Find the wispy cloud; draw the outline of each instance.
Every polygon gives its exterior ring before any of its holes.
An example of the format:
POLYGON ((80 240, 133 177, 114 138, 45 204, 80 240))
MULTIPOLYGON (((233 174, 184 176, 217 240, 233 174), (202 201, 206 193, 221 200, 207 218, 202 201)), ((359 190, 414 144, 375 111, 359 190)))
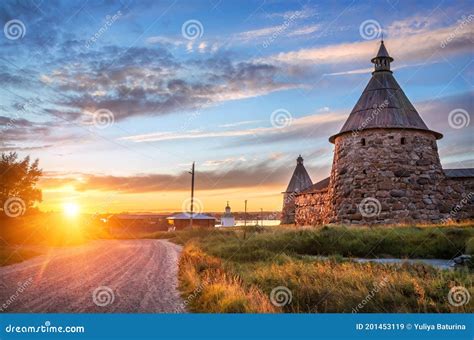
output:
MULTIPOLYGON (((469 27, 459 30, 450 45, 446 48, 441 47, 442 42, 451 37, 459 25, 455 24, 448 27, 438 28, 433 30, 425 29, 414 30, 415 33, 409 35, 407 28, 399 28, 395 37, 390 39, 388 46, 389 51, 394 58, 405 61, 415 61, 419 62, 422 58, 428 58, 434 54, 445 55, 450 55, 462 53, 469 53, 472 47, 471 34, 469 27)), ((374 56, 378 47, 377 43, 373 41, 358 42, 337 44, 327 46, 301 49, 297 51, 285 52, 280 53, 267 57, 258 59, 258 62, 313 65, 320 64, 339 64, 353 62, 358 62, 367 60, 374 56)))
POLYGON ((287 135, 295 136, 300 133, 302 138, 309 135, 302 132, 317 131, 319 126, 325 126, 328 124, 339 124, 345 119, 344 115, 337 113, 325 113, 327 114, 312 115, 294 119, 290 125, 286 127, 262 127, 249 129, 222 131, 198 131, 174 132, 170 131, 164 132, 157 132, 130 136, 119 138, 122 140, 131 141, 136 143, 149 142, 158 142, 174 140, 213 138, 250 137, 258 138, 259 142, 264 142, 267 137, 276 137, 270 139, 274 140, 283 139, 287 135))
MULTIPOLYGON (((137 193, 158 192, 185 191, 189 189, 188 181, 190 175, 186 172, 180 172, 176 174, 138 174, 127 176, 117 176, 81 173, 69 174, 52 173, 48 174, 41 179, 39 186, 46 190, 52 190, 64 187, 74 188, 77 192, 86 191, 105 191, 129 194, 137 193)), ((202 190, 220 190, 234 188, 264 187, 280 185, 286 181, 289 175, 289 169, 274 160, 265 160, 222 170, 219 166, 214 170, 200 170, 198 187, 202 190)))
POLYGON ((248 125, 258 123, 263 121, 261 120, 250 120, 248 121, 242 121, 233 123, 223 124, 219 125, 219 127, 224 128, 236 127, 237 126, 248 125))

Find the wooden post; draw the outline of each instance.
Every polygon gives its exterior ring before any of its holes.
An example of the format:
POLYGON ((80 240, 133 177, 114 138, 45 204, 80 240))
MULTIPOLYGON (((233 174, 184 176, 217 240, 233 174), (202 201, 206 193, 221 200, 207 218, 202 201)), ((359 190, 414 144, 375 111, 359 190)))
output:
POLYGON ((193 220, 194 202, 194 188, 195 170, 195 162, 192 163, 192 168, 190 173, 192 177, 191 184, 191 198, 190 217, 190 229, 193 229, 193 220))
POLYGON ((247 200, 245 200, 245 204, 244 217, 244 226, 246 226, 247 222, 247 200))

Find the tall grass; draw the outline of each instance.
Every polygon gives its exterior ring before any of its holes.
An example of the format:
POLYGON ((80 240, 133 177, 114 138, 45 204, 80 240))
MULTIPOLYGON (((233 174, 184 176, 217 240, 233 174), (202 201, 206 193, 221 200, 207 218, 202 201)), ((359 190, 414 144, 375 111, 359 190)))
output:
POLYGON ((192 296, 189 306, 192 311, 207 312, 371 312, 474 312, 473 303, 457 307, 449 305, 447 297, 450 288, 456 286, 466 287, 473 296, 473 274, 466 269, 452 271, 440 270, 424 265, 387 265, 368 263, 356 263, 342 259, 342 256, 375 257, 448 258, 473 249, 473 227, 450 227, 440 228, 351 228, 337 227, 297 230, 290 228, 267 228, 263 231, 245 232, 240 229, 222 231, 180 232, 175 236, 186 244, 180 264, 180 281, 184 296, 192 296), (280 307, 271 304, 270 296, 273 289, 279 286, 287 287, 291 291, 292 303, 280 307), (331 257, 323 261, 304 255, 323 255, 331 257))
POLYGON ((206 254, 198 247, 194 243, 190 243, 185 247, 180 260, 180 277, 182 293, 185 302, 190 310, 197 312, 220 313, 271 313, 277 310, 270 302, 267 296, 254 286, 245 287, 238 276, 225 271, 222 266, 221 260, 206 254))
POLYGON ((431 258, 450 259, 466 251, 466 244, 468 239, 474 236, 474 228, 459 228, 453 227, 435 228, 421 228, 417 227, 405 228, 368 228, 325 227, 301 230, 271 231, 255 234, 244 241, 240 238, 235 237, 224 242, 214 243, 212 239, 207 242, 203 240, 209 251, 216 256, 227 258, 231 256, 236 261, 254 261, 271 257, 276 253, 284 252, 288 254, 311 255, 340 255, 346 257, 378 258, 383 257, 410 258, 431 258))

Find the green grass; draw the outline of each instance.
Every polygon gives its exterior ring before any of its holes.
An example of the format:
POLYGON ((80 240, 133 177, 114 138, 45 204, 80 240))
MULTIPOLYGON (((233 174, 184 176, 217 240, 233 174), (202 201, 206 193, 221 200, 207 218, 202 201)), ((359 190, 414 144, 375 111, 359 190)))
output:
POLYGON ((298 230, 286 228, 268 227, 262 231, 254 232, 246 232, 241 229, 225 230, 203 230, 185 231, 169 233, 161 232, 150 238, 168 238, 183 245, 190 239, 197 238, 209 253, 215 256, 223 258, 231 258, 237 262, 254 261, 270 259, 278 253, 282 253, 290 255, 312 255, 375 258, 429 258, 450 259, 468 251, 474 251, 474 227, 404 227, 400 228, 386 227, 373 228, 337 227, 327 227, 298 230))
POLYGON ((362 312, 473 312, 473 303, 459 307, 451 306, 446 299, 452 286, 465 286, 474 295, 472 270, 466 269, 450 271, 440 270, 424 265, 386 265, 370 263, 361 264, 346 260, 345 257, 370 257, 449 258, 473 250, 474 228, 468 225, 443 227, 361 228, 331 227, 304 229, 269 227, 263 230, 245 231, 239 228, 222 230, 203 230, 178 232, 170 239, 185 245, 180 264, 180 285, 184 298, 192 296, 187 306, 191 311, 202 312, 351 312, 355 310, 362 312), (292 303, 282 306, 272 305, 269 297, 273 289, 279 286, 287 287, 292 292, 292 303), (383 286, 360 308, 356 307, 382 282, 383 286), (314 255, 329 256, 327 260, 315 260, 314 255))

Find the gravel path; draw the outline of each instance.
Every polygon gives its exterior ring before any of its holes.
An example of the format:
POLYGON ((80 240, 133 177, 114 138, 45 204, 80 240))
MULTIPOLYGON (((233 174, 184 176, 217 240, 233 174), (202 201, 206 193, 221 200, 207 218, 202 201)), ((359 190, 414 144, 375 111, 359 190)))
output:
POLYGON ((0 267, 0 312, 76 312, 165 313, 182 312, 184 305, 177 289, 177 266, 181 247, 164 240, 104 240, 91 242, 82 246, 51 250, 48 254, 42 255, 18 264, 0 267))

